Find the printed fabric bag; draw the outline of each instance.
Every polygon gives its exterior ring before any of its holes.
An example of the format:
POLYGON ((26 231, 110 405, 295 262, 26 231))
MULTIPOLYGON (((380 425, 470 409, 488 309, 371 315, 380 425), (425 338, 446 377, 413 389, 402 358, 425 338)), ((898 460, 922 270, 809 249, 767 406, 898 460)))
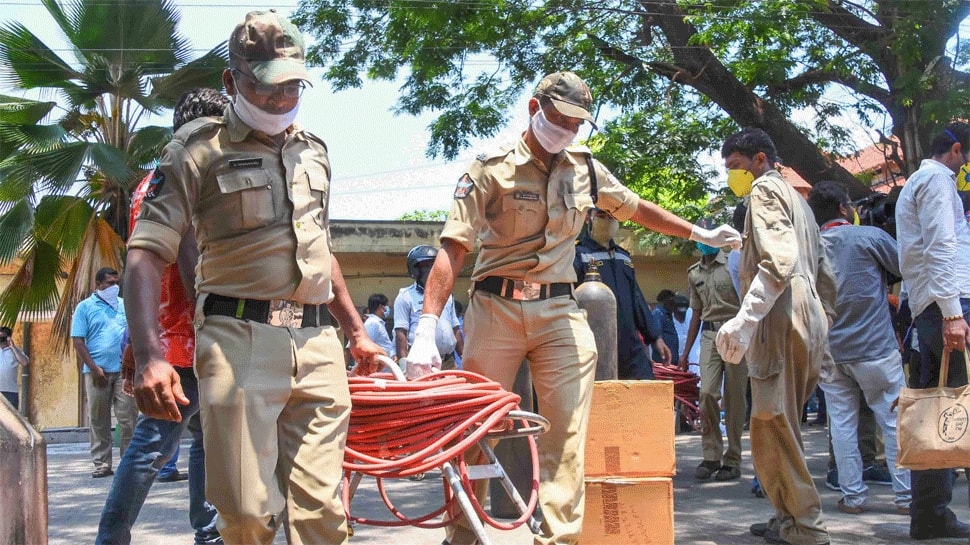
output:
MULTIPOLYGON (((901 388, 899 397, 897 427, 898 450, 897 466, 911 470, 919 470, 967 467, 970 463, 970 388, 966 386, 953 388, 945 387, 950 363, 950 351, 945 351, 942 357, 939 383, 937 388, 921 389, 901 388)), ((967 361, 966 350, 963 359, 967 361)))

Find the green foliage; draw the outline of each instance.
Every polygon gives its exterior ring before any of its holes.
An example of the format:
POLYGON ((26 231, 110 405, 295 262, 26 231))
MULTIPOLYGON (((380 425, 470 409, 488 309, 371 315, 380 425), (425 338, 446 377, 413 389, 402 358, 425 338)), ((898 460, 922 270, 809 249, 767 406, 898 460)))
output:
POLYGON ((447 220, 448 216, 448 210, 435 210, 433 211, 425 209, 404 213, 398 220, 403 221, 440 222, 447 220))
POLYGON ((74 304, 58 303, 59 281, 64 264, 72 269, 71 279, 84 289, 67 286, 63 293, 75 296, 92 283, 87 270, 77 271, 78 262, 91 263, 84 253, 97 250, 97 259, 119 255, 128 227, 128 194, 171 137, 170 128, 138 126, 145 115, 173 107, 182 93, 196 87, 220 87, 227 56, 225 42, 193 60, 190 45, 177 31, 179 12, 171 0, 43 0, 51 19, 67 40, 71 58, 59 56, 20 21, 0 22, 0 59, 2 84, 22 91, 37 90, 58 95, 57 102, 42 102, 0 95, 0 223, 4 234, 0 249, 0 265, 18 261, 20 267, 11 286, 0 295, 0 321, 15 318, 17 309, 72 312, 74 304), (84 243, 85 235, 97 238, 97 243, 84 243), (104 228, 115 231, 110 237, 104 228))

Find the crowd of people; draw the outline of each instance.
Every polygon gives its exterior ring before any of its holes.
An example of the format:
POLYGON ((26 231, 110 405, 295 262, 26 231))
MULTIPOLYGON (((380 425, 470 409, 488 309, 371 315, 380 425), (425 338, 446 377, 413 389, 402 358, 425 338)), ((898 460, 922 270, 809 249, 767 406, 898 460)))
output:
MULTIPOLYGON (((522 361, 529 365, 538 407, 552 425, 539 443, 541 531, 535 545, 575 545, 581 537, 584 507, 584 453, 597 350, 587 319, 572 292, 592 264, 617 296, 619 377, 651 380, 655 362, 699 368, 703 460, 693 475, 699 480, 730 481, 741 477, 742 430, 749 425, 753 466, 773 511, 749 529, 768 543, 818 545, 830 542, 820 498, 807 467, 800 428, 803 408, 818 383, 826 395, 840 511, 856 515, 868 508, 860 418, 867 407, 879 429, 898 513, 909 516, 912 538, 967 537, 967 526, 950 511, 953 470, 909 471, 896 467, 896 419, 891 407, 906 379, 887 296, 894 282, 905 281, 904 302, 914 320, 907 337, 911 387, 926 388, 937 383, 941 354, 968 346, 970 307, 970 233, 954 178, 968 159, 970 125, 954 122, 934 138, 930 157, 908 181, 897 203, 897 241, 876 227, 858 226, 844 186, 819 182, 805 200, 778 174, 776 149, 765 131, 747 128, 727 138, 721 149, 731 190, 746 203, 738 229, 704 220, 694 225, 630 191, 575 138, 584 122, 595 126, 590 88, 572 71, 544 76, 527 105, 528 125, 519 138, 477 157, 456 184, 452 208, 436 246, 417 245, 407 256, 408 284, 391 301, 383 293, 370 296, 364 316, 355 308, 331 245, 328 214, 330 163, 325 142, 295 122, 308 76, 303 37, 292 23, 272 10, 247 14, 228 41, 229 65, 221 77, 228 97, 208 88, 186 93, 175 110, 173 139, 135 193, 122 300, 117 270, 98 271, 96 291, 75 310, 71 335, 81 361, 90 412, 93 477, 115 476, 102 515, 97 544, 130 543, 132 526, 158 472, 175 457, 182 431, 190 429, 189 516, 197 544, 269 544, 282 526, 290 543, 346 544, 349 531, 339 492, 350 407, 342 333, 359 375, 381 370, 381 355, 400 362, 411 379, 456 366, 485 375, 511 391, 522 361), (652 312, 637 284, 629 254, 614 241, 621 220, 695 242, 702 258, 686 271, 686 293, 661 292, 652 312), (477 248, 466 313, 457 312, 452 292, 467 255, 477 248), (113 408, 120 432, 121 462, 113 474, 109 414, 113 408)), ((449 512, 444 545, 474 545, 478 540, 465 518, 449 512)), ((3 371, 29 363, 6 328, 0 328, 3 371)), ((968 383, 964 361, 955 355, 948 381, 955 386, 968 383)))

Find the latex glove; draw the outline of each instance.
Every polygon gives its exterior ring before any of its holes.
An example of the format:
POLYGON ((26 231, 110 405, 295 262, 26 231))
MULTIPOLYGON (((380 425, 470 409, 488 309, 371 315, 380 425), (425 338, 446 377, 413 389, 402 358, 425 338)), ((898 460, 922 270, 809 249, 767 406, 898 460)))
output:
POLYGON ((740 362, 747 350, 758 324, 768 313, 776 300, 785 289, 785 285, 776 281, 764 270, 759 270, 742 302, 740 312, 721 327, 716 336, 715 343, 718 352, 726 362, 736 364, 740 362))
POLYGON ((741 245, 741 236, 739 232, 732 227, 727 225, 722 225, 714 229, 710 230, 698 226, 694 226, 689 238, 691 241, 700 242, 712 247, 718 248, 722 247, 729 246, 733 249, 738 249, 741 245))
POLYGON ((435 340, 438 316, 431 314, 422 314, 415 330, 414 341, 408 352, 407 359, 406 374, 408 379, 412 380, 440 370, 442 362, 435 340))

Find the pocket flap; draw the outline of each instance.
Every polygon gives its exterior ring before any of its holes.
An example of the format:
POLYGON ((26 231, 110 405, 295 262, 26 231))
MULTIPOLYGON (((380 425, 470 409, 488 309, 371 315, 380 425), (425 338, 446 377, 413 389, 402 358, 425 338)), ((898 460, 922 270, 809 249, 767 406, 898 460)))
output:
POLYGON ((328 192, 330 182, 327 171, 323 168, 319 167, 306 168, 306 171, 308 182, 311 190, 323 192, 328 192))
POLYGON ((270 179, 268 174, 264 170, 250 169, 245 170, 232 171, 217 175, 217 181, 221 192, 225 194, 233 193, 247 189, 264 188, 270 188, 270 179))
POLYGON ((594 207, 594 204, 591 196, 585 193, 571 194, 567 193, 563 195, 565 204, 567 208, 574 208, 584 212, 594 207))

